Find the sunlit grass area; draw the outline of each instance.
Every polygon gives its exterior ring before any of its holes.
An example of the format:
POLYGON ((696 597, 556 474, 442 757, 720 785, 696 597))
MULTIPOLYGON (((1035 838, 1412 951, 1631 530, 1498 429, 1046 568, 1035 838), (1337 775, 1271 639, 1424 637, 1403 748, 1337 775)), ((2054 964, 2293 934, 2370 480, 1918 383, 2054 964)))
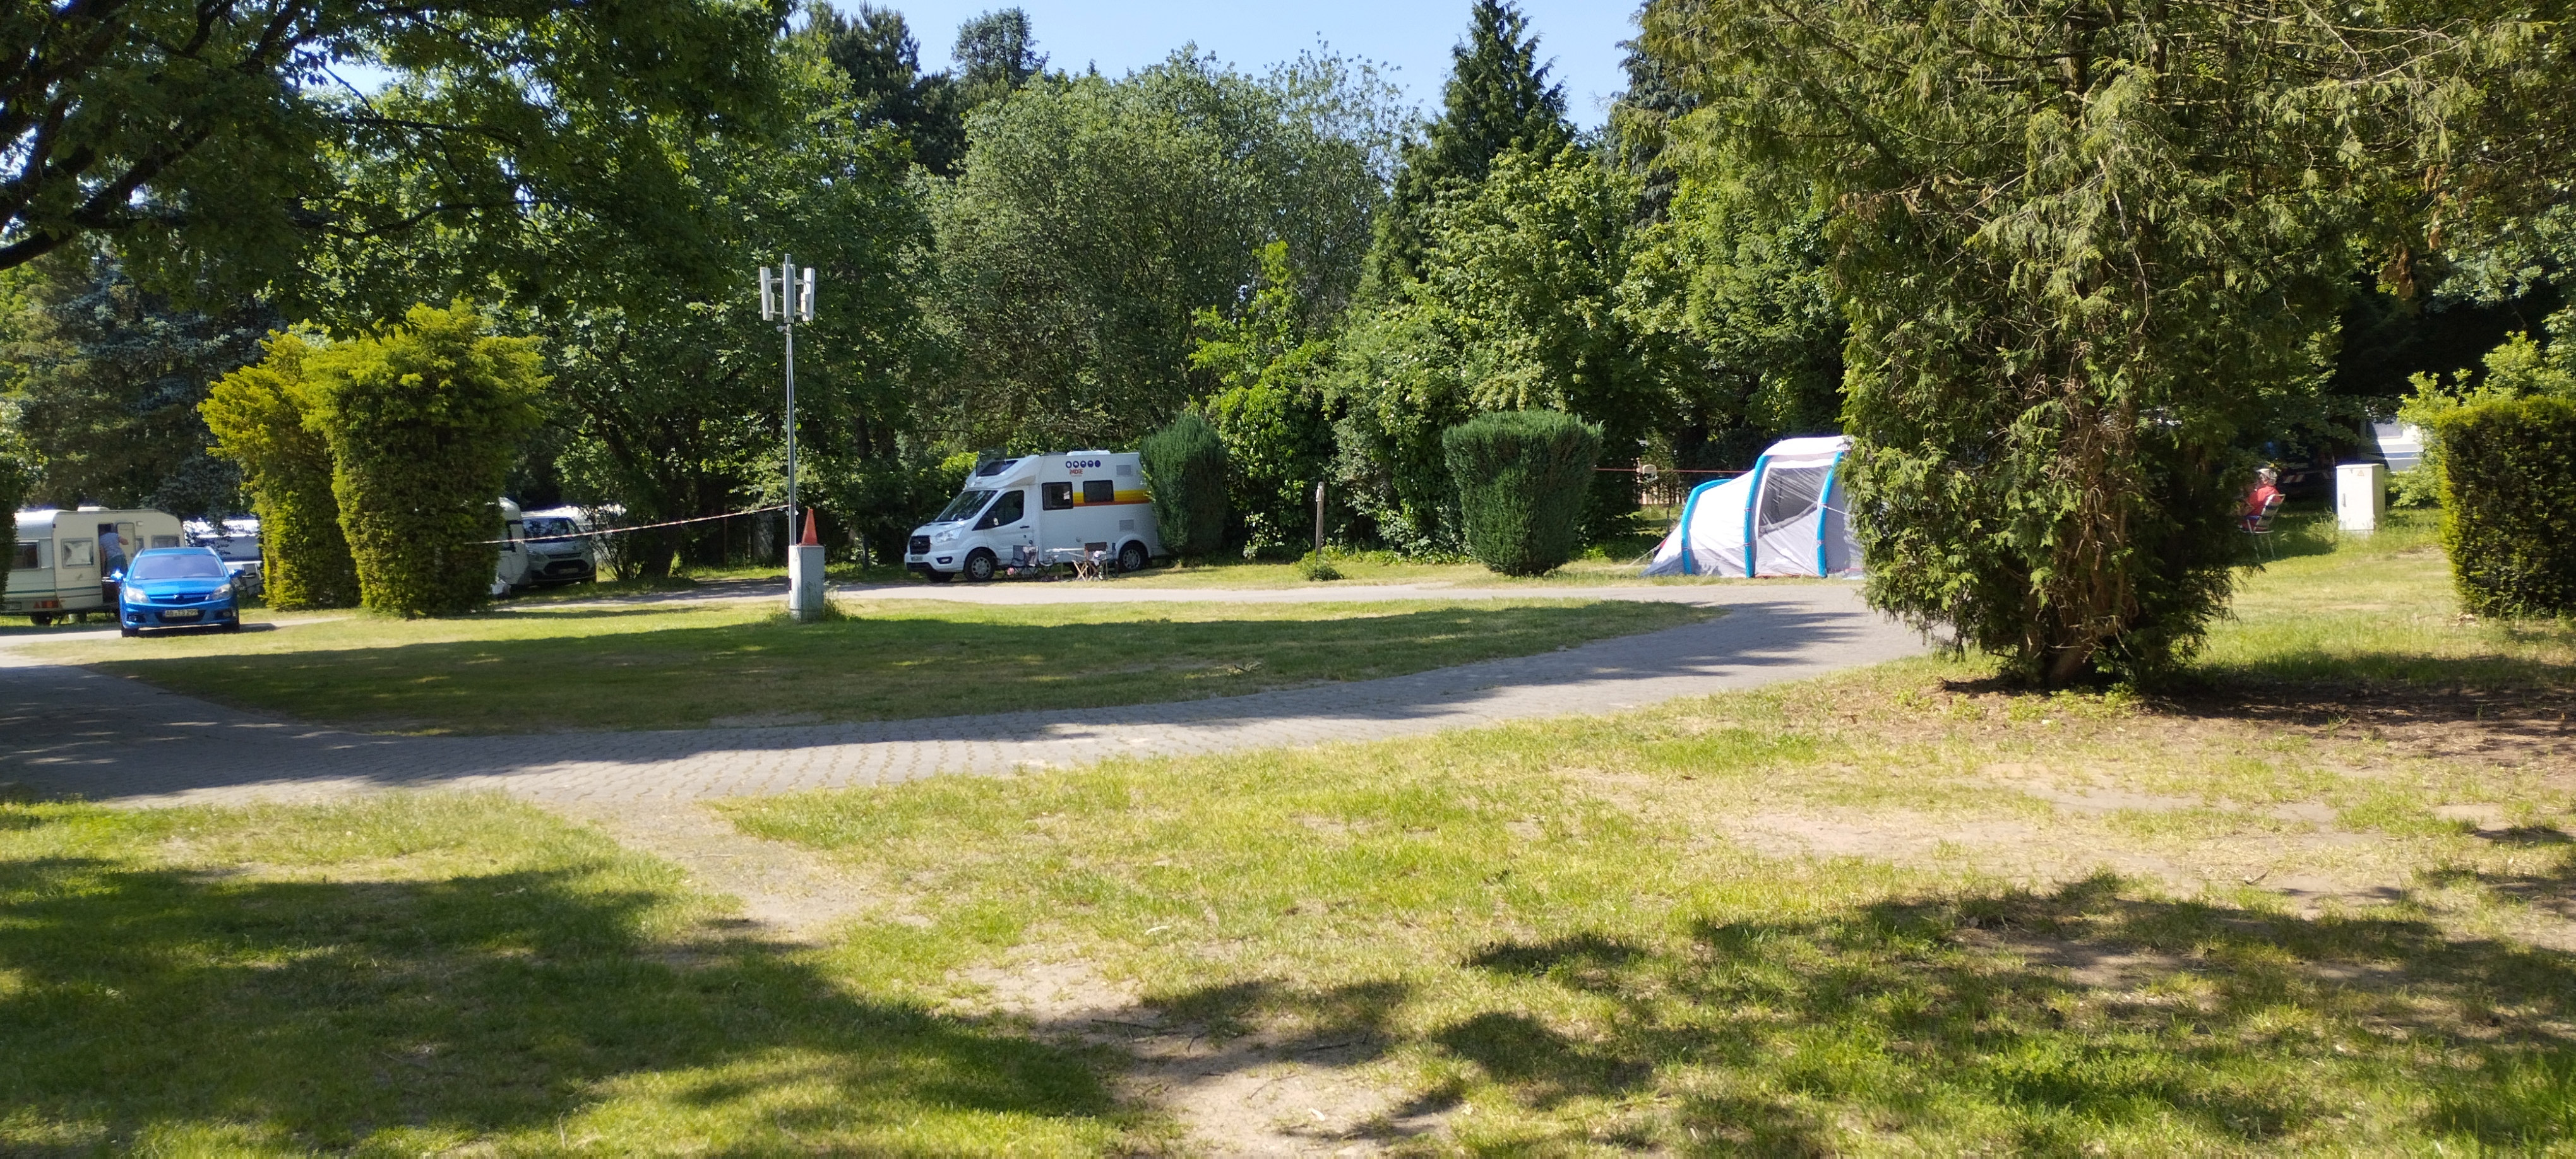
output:
POLYGON ((2017 694, 1995 688, 1976 660, 1917 660, 1782 689, 1682 702, 1621 717, 1543 722, 1368 745, 1112 765, 1008 780, 963 779, 731 803, 740 828, 825 852, 871 885, 882 911, 848 927, 836 967, 926 1000, 1005 1001, 1021 977, 1087 977, 1136 1003, 1136 1021, 1319 1050, 1409 1115, 1350 1126, 1402 1153, 2507 1153, 2569 1147, 2576 1130, 2576 786, 2563 717, 2495 716, 2487 699, 2445 700, 2464 676, 2544 697, 2568 686, 2563 641, 2444 617, 2447 577, 2403 528, 2369 542, 2318 543, 2249 578, 2241 619, 2214 639, 2205 694, 2183 704, 2116 693, 2017 694), (2388 659, 2288 705, 2233 699, 2237 682, 2336 672, 2297 657, 2320 645, 2388 659), (2417 692, 2396 718, 2335 697, 2390 683, 2417 692))
POLYGON ((2216 676, 2283 680, 2373 681, 2444 685, 2509 685, 2534 681, 2564 681, 2576 662, 2576 627, 2563 622, 2492 622, 2462 615, 2438 533, 2438 512, 2401 509, 2374 534, 2338 533, 2329 514, 2317 513, 2284 522, 2279 556, 2250 578, 2235 600, 2236 619, 2213 632, 2202 669, 2216 676))
POLYGON ((989 607, 929 603, 844 601, 844 619, 798 626, 770 606, 739 603, 589 607, 517 607, 462 619, 405 621, 360 614, 254 623, 243 633, 71 639, 26 647, 37 658, 90 665, 224 703, 361 728, 431 732, 505 732, 875 720, 1163 702, 1401 674, 1691 623, 1713 613, 1683 605, 1539 598, 1447 603, 1427 601, 1326 605, 1110 604, 989 607))
POLYGON ((811 957, 729 935, 726 905, 684 890, 675 871, 530 809, 488 798, 404 796, 334 807, 118 812, 78 805, 0 804, 0 1153, 249 1156, 478 1154, 575 1155, 830 1153, 911 1156, 1116 1153, 1152 1142, 1152 1122, 1117 1109, 1094 1058, 959 1022, 877 992, 811 957))

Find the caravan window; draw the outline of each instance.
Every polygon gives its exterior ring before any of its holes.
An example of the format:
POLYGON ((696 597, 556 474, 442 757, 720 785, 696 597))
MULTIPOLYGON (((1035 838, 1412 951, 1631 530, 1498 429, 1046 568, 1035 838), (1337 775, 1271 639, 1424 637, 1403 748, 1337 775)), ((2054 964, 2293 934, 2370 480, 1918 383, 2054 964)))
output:
POLYGON ((46 541, 36 541, 17 541, 12 564, 12 570, 29 570, 44 568, 46 541))
POLYGON ((1074 506, 1071 493, 1072 484, 1068 482, 1049 482, 1041 485, 1042 509, 1050 511, 1070 509, 1074 506))
POLYGON ((93 567, 96 561, 94 540, 83 538, 60 540, 59 567, 93 567))
POLYGON ((1018 523, 1025 515, 1025 491, 1012 490, 1003 493, 981 520, 975 525, 977 530, 991 529, 1018 523))
POLYGON ((992 498, 992 490, 968 490, 960 493, 929 522, 942 523, 965 519, 981 509, 992 498))
POLYGON ((1115 502, 1115 484, 1107 480, 1086 480, 1083 484, 1083 502, 1087 504, 1106 504, 1115 502))

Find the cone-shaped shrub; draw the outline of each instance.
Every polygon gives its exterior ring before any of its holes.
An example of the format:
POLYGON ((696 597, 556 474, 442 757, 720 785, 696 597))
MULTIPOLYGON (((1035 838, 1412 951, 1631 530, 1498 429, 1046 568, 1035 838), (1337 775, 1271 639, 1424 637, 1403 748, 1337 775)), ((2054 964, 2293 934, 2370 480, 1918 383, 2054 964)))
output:
POLYGON ((357 577, 332 487, 332 462, 326 440, 307 423, 313 400, 306 365, 315 348, 296 333, 275 333, 267 340, 263 361, 238 370, 213 384, 200 411, 217 441, 216 452, 240 466, 260 522, 265 597, 271 607, 283 609, 354 607, 359 601, 357 577))
POLYGON ((533 403, 544 382, 535 340, 490 336, 470 304, 460 302, 446 310, 416 305, 403 324, 384 335, 337 344, 312 356, 316 424, 329 443, 334 463, 334 489, 366 608, 408 616, 455 614, 473 609, 488 600, 503 528, 496 502, 522 438, 538 419, 533 403))
POLYGON ((1448 429, 1442 437, 1446 463, 1459 488, 1462 528, 1470 555, 1495 571, 1514 576, 1539 575, 1570 560, 1577 543, 1586 494, 1601 441, 1601 429, 1557 411, 1490 412, 1448 429))
POLYGON ((2476 404, 2453 411, 2438 420, 2444 467, 2444 536, 2463 606, 2478 615, 2504 617, 2576 616, 2576 406, 2558 398, 2534 397, 2476 404))
POLYGON ((1228 515, 1227 464, 1223 443, 1214 428, 1196 413, 1184 412, 1159 432, 1145 439, 1140 447, 1140 461, 1155 508, 1158 533, 1165 550, 1176 555, 1192 557, 1207 556, 1221 550, 1228 515))

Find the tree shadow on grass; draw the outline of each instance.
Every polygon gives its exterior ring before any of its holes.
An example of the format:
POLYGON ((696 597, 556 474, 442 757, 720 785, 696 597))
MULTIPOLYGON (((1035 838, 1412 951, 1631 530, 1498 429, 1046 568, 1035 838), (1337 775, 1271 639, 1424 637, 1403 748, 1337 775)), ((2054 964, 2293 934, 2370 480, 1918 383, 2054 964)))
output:
POLYGON ((2576 956, 2494 940, 2450 938, 2428 923, 2394 915, 2321 919, 2131 896, 2106 875, 2052 892, 1895 900, 1808 921, 1705 922, 1678 945, 1654 947, 1591 935, 1486 946, 1464 964, 1609 1002, 1585 1020, 1594 1032, 1572 1035, 1515 1009, 1485 1009, 1430 1033, 1430 1046, 1473 1065, 1533 1110, 1587 1097, 1612 1107, 1667 1107, 1621 1129, 1641 1142, 1681 1152, 1811 1154, 1838 1150, 1851 1126, 1937 1148, 1971 1141, 2025 1152, 2074 1154, 2096 1144, 2236 1151, 2334 1137, 2356 1099, 2417 1103, 2412 1127, 2430 1137, 2512 1149, 2576 1136, 2576 956))
POLYGON ((1014 1138, 1039 1150, 1099 1148, 1121 1133, 1113 1102, 1084 1053, 981 1030, 910 1006, 854 997, 779 948, 732 940, 680 954, 635 932, 655 894, 600 890, 586 871, 506 872, 433 881, 258 881, 58 857, 0 863, 0 1152, 69 1154, 197 1141, 183 1150, 407 1148, 496 1139, 548 1150, 589 1130, 610 1133, 593 1151, 707 1149, 715 1153, 830 1150, 938 1155, 943 1128, 1004 1148, 1014 1138), (613 1099, 618 1110, 586 1124, 581 1115, 613 1099))

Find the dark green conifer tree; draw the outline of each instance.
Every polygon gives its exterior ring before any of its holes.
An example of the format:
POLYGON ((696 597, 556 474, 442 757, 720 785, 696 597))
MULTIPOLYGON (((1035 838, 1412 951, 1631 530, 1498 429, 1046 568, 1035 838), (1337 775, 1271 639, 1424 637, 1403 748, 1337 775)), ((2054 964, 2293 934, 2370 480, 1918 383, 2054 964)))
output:
POLYGON ((1380 279, 1413 279, 1429 240, 1430 209, 1445 192, 1474 186, 1486 178, 1495 157, 1514 149, 1546 157, 1573 140, 1562 87, 1547 82, 1548 66, 1538 59, 1538 38, 1529 32, 1527 17, 1509 0, 1474 0, 1468 37, 1453 49, 1453 69, 1443 91, 1444 111, 1423 140, 1407 146, 1390 207, 1381 216, 1374 257, 1380 279))

